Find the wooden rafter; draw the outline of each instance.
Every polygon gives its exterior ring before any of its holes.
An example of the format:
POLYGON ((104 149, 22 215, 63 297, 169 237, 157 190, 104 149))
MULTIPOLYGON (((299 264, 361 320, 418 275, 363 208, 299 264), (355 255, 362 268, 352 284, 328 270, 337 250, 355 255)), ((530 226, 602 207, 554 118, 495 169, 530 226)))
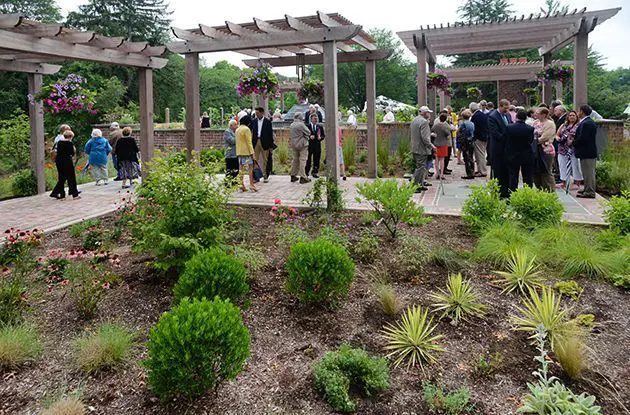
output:
MULTIPOLYGON (((331 27, 342 26, 342 24, 338 22, 334 19, 328 15, 318 10, 317 14, 320 21, 324 26, 331 27)), ((365 39, 360 35, 359 35, 352 39, 356 43, 362 46, 368 50, 375 50, 376 46, 371 42, 365 39)))
MULTIPOLYGON (((336 56, 339 63, 356 62, 363 62, 387 59, 391 56, 392 52, 391 50, 385 50, 378 49, 370 51, 356 51, 344 53, 340 53, 336 56)), ((268 63, 274 67, 279 67, 294 66, 297 64, 296 57, 282 57, 278 58, 272 58, 260 59, 263 61, 268 63)), ((304 64, 308 65, 323 64, 323 54, 304 55, 304 64)), ((253 59, 243 61, 246 65, 252 67, 256 65, 261 60, 253 59)))
POLYGON ((541 56, 545 54, 549 53, 561 48, 572 40, 575 35, 579 33, 580 29, 585 23, 585 19, 583 18, 578 22, 577 22, 554 37, 549 41, 539 48, 539 53, 541 56))
POLYGON ((36 73, 45 75, 49 75, 57 73, 61 68, 61 66, 57 65, 44 64, 27 62, 22 61, 8 60, 0 59, 0 71, 18 72, 25 73, 36 73))
MULTIPOLYGON (((254 31, 247 29, 241 25, 232 22, 226 21, 226 26, 231 33, 238 36, 242 38, 247 38, 252 37, 258 35, 258 33, 254 31)), ((267 54, 280 57, 285 56, 292 56, 291 52, 283 50, 279 48, 261 48, 260 51, 267 54)))

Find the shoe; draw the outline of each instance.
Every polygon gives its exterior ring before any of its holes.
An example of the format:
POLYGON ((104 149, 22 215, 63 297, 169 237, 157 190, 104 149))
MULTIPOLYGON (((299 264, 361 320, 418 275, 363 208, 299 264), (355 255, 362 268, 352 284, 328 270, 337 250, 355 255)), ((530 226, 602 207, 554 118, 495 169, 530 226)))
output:
POLYGON ((579 194, 583 194, 584 192, 584 190, 578 190, 577 192, 578 196, 579 194))
POLYGON ((467 180, 471 180, 475 178, 474 176, 461 176, 461 179, 467 180))
POLYGON ((429 189, 426 188, 428 187, 421 186, 417 186, 415 192, 416 193, 421 193, 429 189))
POLYGON ((127 189, 131 187, 128 185, 124 186, 122 186, 122 189, 127 189))
POLYGON ((474 177, 487 177, 487 175, 485 174, 481 174, 483 173, 476 172, 474 175, 474 177))
POLYGON ((249 190, 253 192, 258 192, 258 189, 256 187, 252 186, 250 186, 249 190))
POLYGON ((464 162, 463 161, 459 161, 458 159, 457 164, 460 165, 464 165, 464 162))
POLYGON ((344 176, 343 175, 342 180, 346 181, 346 176, 344 176))
POLYGON ((300 179, 296 176, 291 176, 291 182, 295 182, 299 180, 300 179))
POLYGON ((116 177, 112 180, 115 181, 120 181, 123 180, 119 177, 116 177))
POLYGON ((99 180, 97 180, 95 184, 96 186, 100 186, 101 185, 101 181, 99 180))
POLYGON ((48 196, 52 198, 58 199, 60 195, 56 194, 52 194, 52 193, 48 196))
POLYGON ((425 181, 422 185, 422 186, 427 187, 433 186, 432 185, 432 183, 425 181))
POLYGON ((311 182, 311 180, 307 178, 303 178, 303 177, 299 179, 299 183, 301 184, 305 184, 311 182))
POLYGON ((73 200, 78 200, 82 198, 80 195, 75 195, 74 197, 73 195, 73 200))
POLYGON ((105 180, 103 184, 106 185, 108 185, 108 183, 109 185, 108 180, 105 180))
POLYGON ((434 172, 428 172, 428 177, 433 177, 434 176, 434 172))
POLYGON ((445 170, 444 173, 446 175, 450 175, 452 174, 452 170, 445 170))
POLYGON ((313 173, 312 176, 314 179, 318 179, 319 177, 320 176, 316 173, 313 173))
POLYGON ((595 195, 591 195, 582 193, 583 194, 577 194, 576 197, 581 198, 595 199, 596 197, 595 195))
POLYGON ((266 177, 263 179, 264 183, 268 183, 269 182, 269 178, 267 177, 266 177))

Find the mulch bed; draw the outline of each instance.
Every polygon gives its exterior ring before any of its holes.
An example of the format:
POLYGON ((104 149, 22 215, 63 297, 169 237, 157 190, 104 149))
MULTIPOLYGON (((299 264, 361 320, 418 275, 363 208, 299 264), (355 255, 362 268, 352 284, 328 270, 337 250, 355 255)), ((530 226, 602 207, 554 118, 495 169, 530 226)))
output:
MULTIPOLYGON (((146 370, 139 363, 146 355, 145 343, 150 329, 171 305, 174 280, 158 275, 145 264, 151 259, 144 255, 131 253, 129 237, 125 235, 116 251, 121 257, 123 283, 107 293, 100 306, 98 317, 87 323, 79 320, 70 300, 61 290, 48 294, 42 281, 31 294, 32 311, 26 318, 35 323, 44 337, 45 349, 41 359, 17 370, 3 373, 0 385, 0 414, 36 413, 45 401, 72 390, 80 389, 85 403, 93 414, 323 414, 334 413, 315 389, 311 366, 321 355, 345 342, 367 349, 370 353, 383 355, 384 340, 379 333, 385 323, 397 320, 382 313, 372 289, 373 274, 387 273, 405 305, 430 305, 429 293, 445 285, 448 271, 436 266, 426 266, 417 276, 404 275, 397 271, 400 242, 391 240, 383 234, 375 265, 357 264, 357 275, 346 301, 337 308, 331 309, 300 304, 283 289, 287 252, 276 245, 278 228, 266 209, 234 207, 239 224, 252 224, 248 244, 262 249, 271 263, 251 278, 251 302, 243 311, 244 320, 251 333, 251 355, 243 372, 234 380, 192 402, 180 401, 162 403, 146 388, 146 370), (87 377, 72 366, 72 340, 76 335, 105 321, 119 322, 137 331, 139 341, 132 360, 120 371, 87 377)), ((465 385, 469 387, 476 414, 514 414, 522 396, 527 393, 526 383, 534 381, 532 373, 538 366, 533 359, 536 353, 525 333, 513 331, 506 317, 518 306, 517 296, 500 294, 502 289, 493 286, 491 268, 475 263, 465 271, 490 309, 486 317, 454 326, 446 319, 439 322, 437 332, 446 335, 442 343, 447 351, 440 354, 438 363, 422 370, 390 369, 390 390, 371 398, 356 396, 360 414, 429 413, 422 400, 422 381, 437 381, 448 390, 465 385), (492 377, 476 377, 474 369, 479 356, 487 352, 499 352, 503 363, 492 377)), ((598 323, 589 340, 593 357, 585 377, 605 386, 604 374, 619 391, 625 405, 630 407, 630 324, 630 296, 607 283, 580 279, 585 293, 577 300, 562 299, 573 308, 573 314, 593 313, 598 323)), ((470 235, 459 218, 436 217, 422 228, 404 227, 404 233, 424 236, 430 244, 441 243, 457 250, 473 250, 476 238, 470 235)), ((596 394, 605 414, 624 413, 616 401, 598 391, 592 381, 570 382, 556 366, 552 371, 575 391, 596 394)), ((46 236, 40 254, 54 248, 67 249, 80 246, 82 240, 69 236, 67 229, 46 236)), ((346 212, 334 221, 336 228, 346 230, 352 242, 364 226, 361 213, 346 212)), ((115 214, 103 219, 105 226, 114 222, 115 214)))

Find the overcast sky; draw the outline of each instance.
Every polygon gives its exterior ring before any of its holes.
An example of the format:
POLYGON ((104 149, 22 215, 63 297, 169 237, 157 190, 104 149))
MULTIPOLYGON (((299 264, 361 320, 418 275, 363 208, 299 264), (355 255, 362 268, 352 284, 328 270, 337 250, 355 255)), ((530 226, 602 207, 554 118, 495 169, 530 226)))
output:
MULTIPOLYGON (((298 17, 315 14, 317 9, 327 13, 339 13, 355 23, 362 25, 364 29, 385 28, 394 32, 415 29, 422 25, 454 22, 457 18, 457 8, 463 0, 441 0, 437 1, 417 0, 369 1, 346 0, 290 1, 276 1, 254 3, 244 8, 244 3, 221 0, 170 0, 173 21, 172 26, 186 29, 195 27, 200 23, 212 26, 222 25, 227 20, 238 23, 249 21, 254 17, 268 20, 281 18, 286 14, 298 17)), ((627 49, 630 38, 630 0, 564 0, 562 4, 569 4, 571 9, 580 9, 588 6, 587 10, 595 10, 622 7, 621 11, 615 16, 596 28, 589 36, 589 44, 605 57, 606 68, 630 67, 630 54, 627 49)), ((515 14, 520 15, 539 11, 540 7, 544 5, 544 0, 534 0, 524 2, 512 1, 515 14)), ((242 66, 243 55, 235 53, 215 53, 203 55, 206 63, 210 65, 219 60, 225 59, 237 65, 242 66)), ((57 0, 64 14, 87 2, 83 0, 57 0)), ((291 75, 296 71, 291 68, 283 68, 286 75, 291 75)), ((440 63, 446 63, 445 59, 439 59, 440 63)), ((408 57, 414 59, 410 51, 408 57)))

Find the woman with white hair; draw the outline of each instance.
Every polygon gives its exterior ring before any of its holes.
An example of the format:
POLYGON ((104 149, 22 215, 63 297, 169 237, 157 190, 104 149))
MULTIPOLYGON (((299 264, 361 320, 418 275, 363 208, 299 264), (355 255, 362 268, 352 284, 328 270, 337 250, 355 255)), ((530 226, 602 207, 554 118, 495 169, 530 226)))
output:
POLYGON ((228 127, 224 132, 224 140, 225 162, 227 184, 230 185, 235 182, 239 172, 239 163, 236 151, 236 137, 235 132, 238 127, 238 123, 234 118, 228 122, 228 127))
POLYGON ((383 119, 383 123, 391 123, 395 122, 395 116, 393 112, 391 107, 387 107, 386 110, 386 114, 385 114, 383 119))
POLYGON ((91 167, 93 176, 97 186, 101 186, 101 182, 106 185, 108 184, 108 172, 107 168, 108 156, 111 152, 112 148, 107 139, 102 136, 102 131, 98 129, 94 129, 92 132, 91 137, 86 144, 84 150, 87 155, 88 153, 88 161, 91 167))
POLYGON ((352 127, 355 128, 357 127, 358 123, 357 119, 352 110, 348 110, 347 115, 348 115, 347 124, 347 125, 352 127))

